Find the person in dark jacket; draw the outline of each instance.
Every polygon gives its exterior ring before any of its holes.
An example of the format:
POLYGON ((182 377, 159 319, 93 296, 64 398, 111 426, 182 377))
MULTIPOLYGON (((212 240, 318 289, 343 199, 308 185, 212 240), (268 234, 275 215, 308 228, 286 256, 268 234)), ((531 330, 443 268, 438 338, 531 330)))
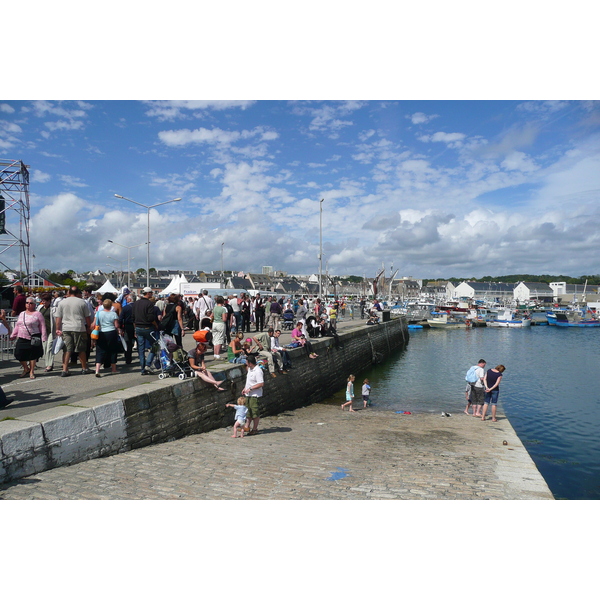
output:
POLYGON ((142 296, 132 305, 133 313, 133 318, 140 362, 141 375, 147 375, 152 373, 151 367, 154 357, 152 347, 158 338, 158 325, 154 303, 151 299, 153 295, 152 289, 149 286, 142 289, 142 296), (146 350, 151 350, 146 358, 146 350))
POLYGON ((125 351, 125 360, 126 364, 131 364, 132 360, 133 348, 135 341, 135 329, 133 317, 133 307, 134 297, 130 293, 126 298, 127 302, 123 307, 119 316, 119 322, 121 329, 125 332, 124 337, 126 341, 127 347, 125 351))

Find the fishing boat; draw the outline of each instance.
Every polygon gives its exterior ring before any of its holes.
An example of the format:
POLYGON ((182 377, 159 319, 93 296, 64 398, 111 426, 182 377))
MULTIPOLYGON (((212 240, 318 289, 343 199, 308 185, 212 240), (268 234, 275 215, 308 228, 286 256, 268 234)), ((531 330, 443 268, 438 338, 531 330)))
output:
POLYGON ((530 317, 525 315, 521 316, 518 312, 514 312, 510 309, 498 311, 498 315, 487 322, 487 326, 492 327, 498 327, 519 328, 531 326, 532 321, 530 317))
POLYGON ((433 311, 427 321, 428 325, 433 328, 456 329, 461 328, 465 328, 466 324, 464 320, 460 320, 450 315, 446 312, 433 311))
POLYGON ((465 316, 467 326, 476 327, 485 327, 490 319, 492 318, 492 313, 487 308, 471 308, 465 316))
POLYGON ((581 308, 580 309, 568 310, 555 310, 547 312, 546 315, 548 325, 551 325, 561 327, 600 327, 600 321, 589 309, 581 308))

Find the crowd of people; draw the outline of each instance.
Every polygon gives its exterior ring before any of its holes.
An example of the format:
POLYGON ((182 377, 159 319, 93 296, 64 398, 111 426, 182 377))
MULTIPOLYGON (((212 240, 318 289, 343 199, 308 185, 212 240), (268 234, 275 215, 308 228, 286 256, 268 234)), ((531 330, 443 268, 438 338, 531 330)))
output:
POLYGON ((123 352, 125 364, 132 364, 135 346, 139 357, 139 370, 142 375, 153 374, 158 336, 163 332, 171 336, 180 348, 186 331, 210 330, 214 359, 246 364, 249 354, 266 361, 271 376, 287 372, 291 366, 288 349, 302 346, 311 360, 317 358, 309 339, 321 336, 336 336, 337 319, 346 312, 346 302, 333 302, 328 307, 319 299, 279 297, 257 293, 253 296, 245 293, 211 297, 206 289, 196 298, 186 298, 176 294, 163 298, 155 296, 150 287, 142 289, 139 297, 124 286, 119 294, 96 294, 92 289, 73 286, 66 291, 59 290, 27 296, 21 286, 16 286, 11 316, 17 317, 11 328, 4 311, 0 311, 0 325, 15 343, 14 355, 23 368, 20 377, 35 378, 38 362, 43 360, 44 372, 55 370, 55 356, 62 351, 61 376, 68 377, 79 367, 83 375, 92 373, 102 378, 102 369, 117 373, 117 357, 123 352), (288 348, 282 346, 280 340, 282 328, 291 330, 291 343, 288 348))
MULTIPOLYGON (((11 315, 16 318, 12 324, 7 321, 5 311, 0 311, 0 325, 14 342, 14 355, 23 368, 18 377, 35 379, 38 362, 43 360, 44 373, 56 370, 55 359, 60 352, 60 377, 68 377, 75 371, 100 377, 118 373, 118 358, 122 353, 125 365, 132 364, 135 348, 139 358, 139 373, 143 376, 155 373, 160 366, 158 341, 165 334, 181 349, 186 331, 194 335, 195 345, 185 358, 189 371, 220 391, 225 390, 206 366, 205 356, 211 344, 213 349, 213 360, 245 365, 258 378, 255 367, 265 371, 272 378, 287 374, 292 367, 289 350, 301 346, 310 360, 319 358, 309 339, 324 336, 333 336, 338 346, 337 323, 347 309, 345 301, 326 303, 320 299, 296 298, 257 293, 253 297, 246 293, 212 297, 206 289, 194 299, 172 294, 167 297, 156 297, 151 287, 143 288, 138 296, 124 286, 119 293, 95 293, 93 289, 72 286, 66 291, 59 290, 27 296, 22 287, 16 286, 11 315), (282 328, 291 332, 291 342, 285 346, 281 343, 282 328)), ((361 304, 361 316, 365 317, 378 308, 374 304, 367 309, 364 300, 361 304)), ((249 420, 258 428, 258 416, 249 420)), ((253 402, 248 405, 249 413, 253 415, 253 402)))

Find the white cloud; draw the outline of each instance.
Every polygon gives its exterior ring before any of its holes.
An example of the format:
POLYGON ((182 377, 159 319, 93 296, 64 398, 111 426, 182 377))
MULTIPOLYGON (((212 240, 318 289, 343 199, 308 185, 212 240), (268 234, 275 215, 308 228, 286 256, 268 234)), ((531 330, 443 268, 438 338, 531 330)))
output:
POLYGON ((220 111, 234 108, 238 108, 244 110, 254 104, 254 101, 249 101, 234 100, 230 101, 147 101, 151 108, 145 113, 147 116, 156 117, 162 121, 186 117, 186 111, 207 111, 211 110, 220 111))
POLYGON ((300 115, 309 114, 312 118, 307 130, 314 132, 328 132, 333 139, 337 138, 341 129, 353 125, 353 121, 347 120, 342 118, 358 110, 364 106, 364 103, 357 101, 345 101, 343 102, 334 102, 324 104, 316 108, 311 106, 299 105, 295 106, 293 112, 300 115))
POLYGON ((45 122, 44 124, 50 131, 65 130, 75 130, 82 129, 84 125, 82 121, 66 121, 61 120, 53 122, 45 122))
POLYGON ((412 123, 416 125, 419 124, 427 123, 432 120, 440 116, 436 114, 431 115, 427 115, 421 112, 417 112, 410 115, 409 114, 406 118, 411 120, 412 123))
POLYGON ((555 100, 551 101, 530 101, 520 104, 515 108, 522 111, 532 113, 550 114, 561 110, 569 106, 569 102, 565 101, 558 101, 555 100))
POLYGON ((82 182, 80 178, 68 175, 58 175, 59 179, 66 185, 70 187, 88 187, 87 183, 82 182))
POLYGON ((524 172, 531 172, 536 170, 539 168, 532 159, 522 152, 514 151, 507 156, 501 163, 502 168, 509 170, 514 170, 524 172))
POLYGON ((0 149, 9 149, 15 146, 20 140, 14 135, 23 132, 20 126, 14 123, 8 121, 0 120, 0 149))
POLYGON ((466 138, 465 134, 459 133, 453 133, 437 132, 431 135, 425 135, 417 137, 419 140, 425 142, 441 142, 445 143, 450 147, 456 148, 462 146, 461 142, 466 138))
POLYGON ((374 129, 370 129, 370 130, 360 132, 358 136, 359 140, 363 142, 364 142, 371 137, 376 133, 374 129))
POLYGON ((195 130, 183 129, 179 130, 161 131, 158 135, 160 140, 168 146, 184 146, 190 144, 214 144, 227 146, 239 140, 256 137, 260 140, 265 141, 276 140, 278 136, 277 132, 260 127, 256 127, 252 130, 234 131, 226 131, 219 128, 207 129, 202 127, 195 130))
POLYGON ((34 183, 45 183, 51 180, 51 175, 47 173, 45 173, 37 169, 34 169, 31 178, 31 182, 34 183))
POLYGON ((0 105, 0 112, 9 113, 14 113, 15 111, 15 109, 11 106, 9 104, 3 103, 1 104, 0 105))
POLYGON ((200 174, 197 170, 193 170, 184 174, 170 173, 166 176, 162 177, 154 173, 150 173, 150 185, 156 187, 162 187, 170 195, 174 197, 186 197, 190 192, 196 188, 195 182, 200 174))
POLYGON ((34 112, 38 117, 43 117, 48 114, 71 119, 81 118, 86 116, 86 110, 92 107, 91 105, 83 103, 76 103, 79 108, 71 109, 61 103, 56 104, 46 101, 34 101, 32 104, 34 112), (87 109, 82 111, 82 106, 87 109))

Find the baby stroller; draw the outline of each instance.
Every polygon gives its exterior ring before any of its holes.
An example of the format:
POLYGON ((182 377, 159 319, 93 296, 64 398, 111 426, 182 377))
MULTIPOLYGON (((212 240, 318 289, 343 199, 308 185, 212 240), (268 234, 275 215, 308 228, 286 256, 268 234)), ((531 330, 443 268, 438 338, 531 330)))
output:
POLYGON ((290 308, 284 311, 283 314, 282 330, 292 330, 293 328, 294 315, 293 310, 290 308))
POLYGON ((160 370, 158 377, 161 380, 167 377, 177 377, 182 380, 191 375, 191 369, 185 353, 180 346, 177 345, 172 337, 162 331, 158 343, 159 349, 155 363, 160 370))

